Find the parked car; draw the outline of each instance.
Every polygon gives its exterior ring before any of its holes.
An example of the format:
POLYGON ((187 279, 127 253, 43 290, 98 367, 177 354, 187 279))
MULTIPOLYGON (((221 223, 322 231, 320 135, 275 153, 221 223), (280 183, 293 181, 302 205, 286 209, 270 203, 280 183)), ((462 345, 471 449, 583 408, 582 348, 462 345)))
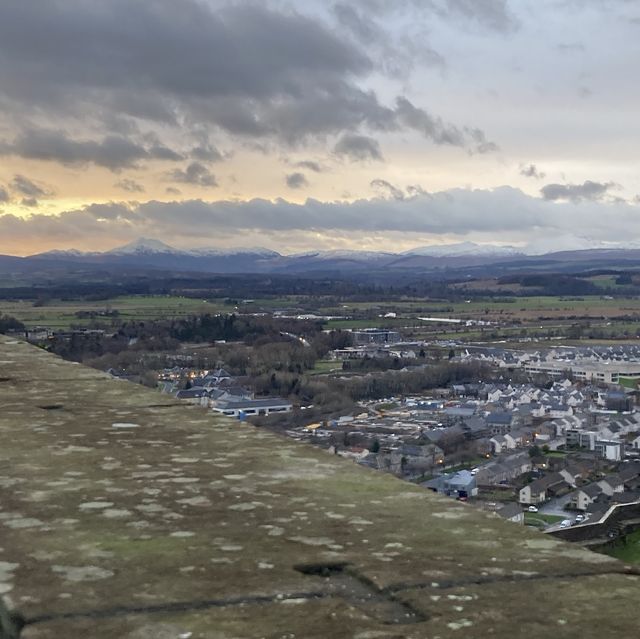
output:
POLYGON ((537 513, 539 509, 535 506, 534 505, 530 505, 527 510, 532 513, 537 513))
POLYGON ((559 526, 561 528, 565 528, 571 526, 571 520, 567 519, 563 519, 565 520, 562 520, 559 526))
POLYGON ((586 518, 584 514, 578 514, 575 519, 576 522, 581 522, 585 520, 586 518))

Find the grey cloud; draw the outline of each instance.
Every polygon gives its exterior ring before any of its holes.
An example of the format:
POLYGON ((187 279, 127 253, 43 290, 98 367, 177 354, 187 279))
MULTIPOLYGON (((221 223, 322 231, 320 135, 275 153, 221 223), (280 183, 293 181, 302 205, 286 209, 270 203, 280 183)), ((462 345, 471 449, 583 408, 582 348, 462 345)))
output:
POLYGON ((345 134, 336 144, 333 151, 340 156, 346 157, 354 161, 365 161, 369 160, 378 161, 383 161, 382 153, 378 142, 373 138, 361 135, 351 134, 345 134))
POLYGON ((173 150, 168 147, 161 144, 156 145, 152 146, 146 151, 149 157, 155 159, 169 161, 178 161, 184 159, 182 155, 173 150))
POLYGON ((209 143, 204 143, 191 149, 191 157, 197 160, 203 161, 214 162, 221 161, 224 157, 222 153, 214 146, 209 143))
POLYGON ((403 200, 405 196, 403 191, 393 185, 389 182, 385 180, 381 179, 373 179, 370 184, 374 188, 382 190, 384 193, 388 193, 393 199, 399 200, 403 200))
POLYGON ((409 185, 406 189, 407 193, 410 197, 421 196, 425 196, 429 197, 428 192, 424 190, 422 186, 418 185, 409 185))
POLYGON ((428 44, 429 40, 423 28, 418 28, 416 33, 416 23, 412 20, 409 26, 394 24, 392 28, 388 21, 375 20, 372 16, 381 17, 379 12, 363 10, 354 2, 337 2, 332 8, 339 24, 360 43, 365 46, 370 55, 375 57, 376 65, 381 71, 394 78, 407 77, 417 64, 441 68, 445 66, 444 58, 428 44))
POLYGON ((520 174, 527 177, 538 179, 543 179, 547 175, 538 169, 535 164, 528 164, 530 165, 523 166, 520 171, 520 174))
POLYGON ((405 126, 415 130, 438 145, 450 145, 468 148, 471 152, 484 153, 496 151, 499 147, 494 143, 487 140, 485 134, 480 129, 465 127, 461 129, 454 125, 444 122, 440 117, 431 115, 424 109, 417 107, 404 97, 397 97, 396 102, 396 115, 399 122, 405 126))
MULTIPOLYGON (((92 162, 114 170, 148 159, 180 160, 180 155, 163 143, 136 142, 107 129, 122 130, 120 123, 134 119, 189 130, 223 131, 247 139, 268 138, 290 146, 355 131, 393 131, 403 128, 417 128, 437 143, 468 144, 480 152, 492 147, 475 128, 458 129, 423 111, 422 123, 411 125, 417 113, 406 114, 406 106, 395 109, 382 105, 374 91, 363 89, 361 83, 377 69, 366 49, 331 30, 322 20, 284 9, 279 11, 259 3, 207 3, 196 0, 150 0, 134 2, 127 0, 68 0, 64 2, 7 0, 0 3, 0 108, 7 119, 46 113, 48 121, 76 117, 96 127, 108 127, 101 140, 74 140, 49 132, 27 132, 12 143, 5 143, 5 152, 17 152, 25 156, 74 163, 92 162)), ((361 36, 376 32, 375 24, 344 6, 341 14, 361 36)), ((190 156, 197 161, 219 161, 219 153, 214 147, 196 146, 190 156)), ((478 15, 498 16, 498 1, 487 0, 488 4, 478 15)), ((464 2, 446 10, 475 16, 474 10, 464 2)))
POLYGON ((8 202, 10 198, 9 193, 7 189, 1 186, 0 187, 0 202, 8 202))
POLYGON ((371 44, 383 37, 383 32, 379 25, 371 19, 370 15, 365 15, 359 11, 353 3, 339 2, 334 5, 333 10, 340 23, 347 27, 358 39, 366 43, 371 44))
POLYGON ((588 87, 584 86, 580 86, 579 88, 578 86, 578 96, 584 99, 589 98, 594 94, 593 90, 588 87))
POLYGON ((430 17, 437 16, 448 22, 474 24, 488 30, 506 33, 518 29, 519 21, 509 7, 508 0, 358 0, 357 2, 363 9, 376 15, 399 14, 407 13, 416 19, 426 20, 430 17))
POLYGON ((308 186, 309 184, 304 174, 299 172, 293 172, 295 173, 289 174, 285 177, 285 181, 287 186, 292 189, 298 189, 303 188, 308 186))
POLYGON ((115 183, 115 187, 131 193, 142 193, 146 190, 143 186, 132 179, 125 178, 115 183))
POLYGON ((621 234, 640 235, 640 209, 638 205, 587 200, 572 202, 554 202, 526 195, 518 189, 501 187, 491 190, 453 189, 446 191, 421 194, 402 199, 377 198, 350 202, 320 202, 311 198, 301 205, 281 200, 222 201, 212 202, 197 200, 178 202, 117 203, 93 205, 52 216, 34 214, 22 219, 0 214, 0 244, 6 248, 12 240, 17 245, 31 241, 61 238, 66 241, 119 236, 152 236, 171 241, 182 238, 185 245, 196 239, 200 244, 205 236, 218 237, 220 233, 272 233, 279 236, 279 242, 288 242, 283 233, 307 234, 311 245, 316 233, 339 235, 345 233, 376 233, 381 237, 392 232, 429 234, 433 236, 483 234, 511 241, 514 237, 530 241, 572 234, 579 228, 581 235, 605 241, 619 241, 621 234))
POLYGON ((486 139, 485 133, 481 130, 477 128, 464 127, 463 130, 469 138, 471 142, 468 148, 470 153, 477 153, 482 154, 495 152, 499 150, 499 146, 495 143, 486 139))
POLYGON ((295 166, 301 168, 309 170, 316 173, 320 173, 324 170, 321 164, 317 162, 308 160, 303 160, 305 161, 300 161, 295 164, 295 166))
POLYGON ((281 13, 257 4, 221 6, 215 10, 198 0, 183 0, 178 9, 172 0, 140 2, 113 0, 106 4, 89 0, 68 0, 64 2, 6 0, 0 6, 0 90, 9 103, 43 105, 62 112, 85 111, 88 101, 137 117, 176 122, 184 113, 208 119, 236 133, 281 133, 274 118, 279 105, 294 109, 301 95, 313 100, 334 93, 337 101, 350 101, 360 92, 346 78, 367 73, 372 69, 367 55, 330 32, 322 23, 292 12, 281 13))
POLYGON ((23 198, 21 201, 21 205, 26 207, 33 208, 38 207, 39 203, 36 197, 30 197, 28 198, 23 198))
POLYGON ((507 0, 432 0, 431 4, 437 12, 446 17, 456 19, 463 18, 477 23, 485 28, 501 32, 508 32, 517 29, 519 25, 518 21, 509 8, 507 0))
POLYGON ((50 161, 57 161, 63 164, 82 164, 93 163, 114 171, 133 166, 142 159, 170 160, 175 161, 181 159, 180 155, 163 145, 155 144, 147 148, 121 136, 108 135, 99 141, 91 140, 76 140, 71 138, 63 131, 39 129, 24 130, 12 143, 0 143, 0 154, 9 155, 17 155, 25 158, 50 161))
POLYGON ((556 46, 556 49, 563 53, 582 52, 585 50, 585 45, 579 42, 574 42, 572 43, 561 43, 556 46))
POLYGON ((45 197, 53 194, 53 192, 47 188, 36 183, 23 175, 17 174, 19 175, 15 175, 11 183, 11 187, 20 194, 29 197, 45 197))
POLYGON ((215 177, 206 166, 198 162, 192 162, 187 166, 185 170, 179 169, 172 170, 168 175, 170 179, 174 181, 206 187, 214 187, 218 185, 215 177))
POLYGON ((581 184, 548 184, 541 189, 541 194, 545 200, 556 201, 561 200, 577 202, 583 200, 590 200, 595 201, 600 200, 607 195, 609 190, 617 186, 614 182, 601 183, 588 180, 581 184))
POLYGON ((444 144, 458 146, 464 146, 465 142, 464 135, 457 127, 449 125, 445 125, 440 118, 432 116, 424 110, 414 106, 408 99, 401 97, 397 99, 397 107, 396 111, 399 119, 404 125, 417 131, 437 144, 444 144))
POLYGON ((173 195, 180 195, 181 193, 182 192, 178 189, 174 187, 167 187, 165 190, 166 193, 173 195))

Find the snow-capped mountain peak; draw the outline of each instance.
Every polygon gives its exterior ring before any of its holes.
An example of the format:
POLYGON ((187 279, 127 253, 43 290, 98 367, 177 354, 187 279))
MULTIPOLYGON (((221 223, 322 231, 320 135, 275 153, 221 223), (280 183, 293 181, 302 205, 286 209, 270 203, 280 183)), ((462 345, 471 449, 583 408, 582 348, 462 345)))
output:
POLYGON ((75 249, 70 249, 66 250, 58 249, 53 249, 37 255, 37 257, 55 257, 59 258, 70 257, 81 257, 93 254, 89 252, 85 252, 75 249))
POLYGON ((158 240, 146 238, 139 238, 123 246, 117 247, 106 252, 106 254, 113 255, 134 255, 160 253, 169 253, 176 254, 182 252, 158 240))
POLYGON ((415 248, 404 252, 403 255, 414 256, 450 257, 473 256, 506 256, 522 254, 522 250, 512 246, 505 246, 489 244, 480 244, 466 241, 459 243, 436 245, 415 248))

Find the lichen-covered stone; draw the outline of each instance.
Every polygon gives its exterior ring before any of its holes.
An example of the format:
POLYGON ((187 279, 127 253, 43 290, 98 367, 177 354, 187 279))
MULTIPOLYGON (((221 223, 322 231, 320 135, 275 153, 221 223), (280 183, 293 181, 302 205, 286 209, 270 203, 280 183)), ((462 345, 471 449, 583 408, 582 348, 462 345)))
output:
POLYGON ((0 414, 0 582, 13 607, 42 622, 26 625, 24 639, 78 637, 134 639, 187 636, 193 639, 305 638, 365 639, 479 637, 507 638, 540 636, 625 638, 637 635, 635 604, 640 584, 619 562, 522 528, 316 449, 278 437, 84 367, 69 364, 25 343, 0 338, 0 414))

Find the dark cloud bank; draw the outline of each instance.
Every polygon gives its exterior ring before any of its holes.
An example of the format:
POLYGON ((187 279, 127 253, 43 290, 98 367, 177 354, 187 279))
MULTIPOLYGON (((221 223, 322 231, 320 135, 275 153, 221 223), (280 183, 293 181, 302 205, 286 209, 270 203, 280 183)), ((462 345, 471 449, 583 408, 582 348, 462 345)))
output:
MULTIPOLYGON (((4 0, 0 4, 0 113, 17 134, 0 142, 0 154, 78 165, 94 164, 117 172, 150 160, 179 162, 187 158, 201 162, 222 160, 223 156, 213 145, 197 143, 192 149, 176 149, 169 141, 148 137, 149 130, 179 129, 187 139, 223 133, 239 139, 265 138, 286 146, 337 136, 336 153, 355 160, 383 158, 374 134, 412 129, 434 144, 458 146, 472 152, 486 153, 497 149, 479 128, 450 123, 400 94, 392 104, 383 104, 374 92, 361 86, 375 69, 375 62, 359 37, 348 37, 322 20, 309 18, 295 11, 271 8, 265 3, 218 3, 210 5, 198 0, 108 0, 4 0), (80 133, 68 130, 65 124, 74 119, 82 125, 80 133)), ((481 13, 470 2, 435 3, 430 10, 466 15, 501 26, 500 2, 489 2, 481 13)), ((364 37, 371 24, 356 21, 361 13, 344 7, 336 11, 350 32, 364 37)))

